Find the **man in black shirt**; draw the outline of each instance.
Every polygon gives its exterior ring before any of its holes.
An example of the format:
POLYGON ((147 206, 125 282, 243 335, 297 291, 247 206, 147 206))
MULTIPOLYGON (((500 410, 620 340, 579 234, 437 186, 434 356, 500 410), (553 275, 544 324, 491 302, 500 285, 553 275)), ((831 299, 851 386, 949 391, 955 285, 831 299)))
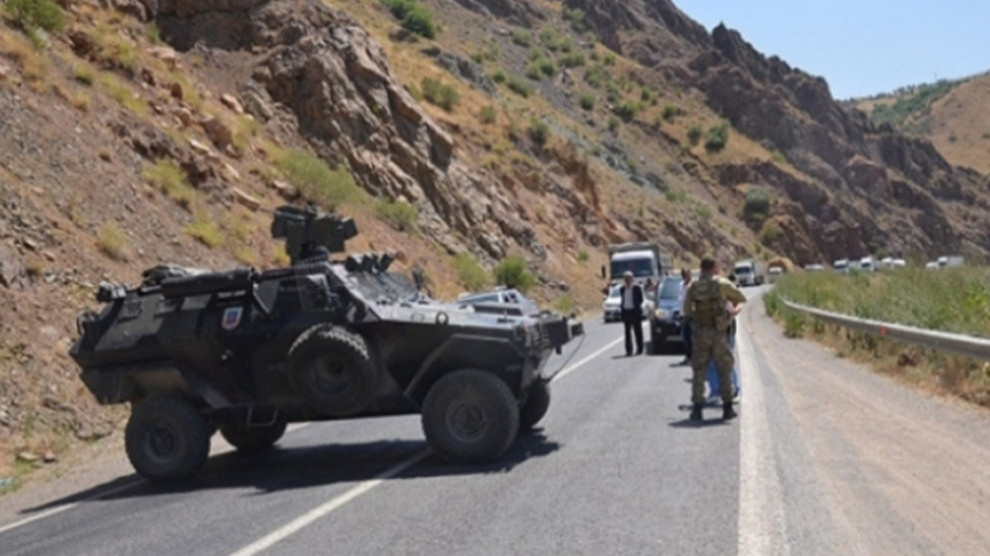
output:
POLYGON ((624 328, 626 355, 632 357, 632 339, 630 334, 631 330, 635 336, 636 352, 637 356, 643 353, 643 344, 642 321, 643 317, 642 306, 644 298, 642 286, 633 283, 633 273, 627 270, 623 275, 624 283, 620 288, 621 310, 624 328))

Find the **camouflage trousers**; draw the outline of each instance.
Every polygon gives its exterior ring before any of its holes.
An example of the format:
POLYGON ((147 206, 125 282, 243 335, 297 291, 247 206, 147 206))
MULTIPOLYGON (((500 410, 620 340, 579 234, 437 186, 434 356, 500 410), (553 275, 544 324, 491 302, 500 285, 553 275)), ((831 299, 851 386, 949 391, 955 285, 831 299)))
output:
MULTIPOLYGON (((691 362, 693 374, 692 379, 692 403, 705 403, 705 382, 707 369, 710 362, 714 360, 719 379, 721 385, 732 385, 730 376, 734 363, 734 357, 730 347, 726 332, 717 330, 714 326, 705 326, 693 325, 692 330, 692 353, 691 362)), ((723 402, 731 404, 733 397, 733 392, 731 387, 720 388, 723 402)))

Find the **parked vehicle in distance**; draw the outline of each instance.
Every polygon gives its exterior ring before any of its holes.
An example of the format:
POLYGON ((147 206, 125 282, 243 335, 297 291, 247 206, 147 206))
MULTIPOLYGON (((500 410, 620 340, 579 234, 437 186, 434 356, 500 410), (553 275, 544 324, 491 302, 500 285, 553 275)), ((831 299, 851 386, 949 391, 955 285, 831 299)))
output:
POLYGON ((785 273, 783 268, 778 266, 773 267, 769 268, 767 273, 768 283, 773 284, 782 277, 785 273))
POLYGON ((763 264, 752 259, 740 260, 734 265, 733 272, 740 286, 745 286, 762 285, 765 280, 765 274, 763 264))
POLYGON ((849 259, 839 259, 834 261, 833 266, 833 270, 839 273, 843 273, 844 274, 849 272, 849 259))
POLYGON ((469 293, 458 296, 457 305, 463 308, 470 306, 478 312, 497 312, 502 313, 507 311, 511 314, 520 315, 535 315, 540 313, 540 308, 537 302, 527 297, 515 288, 501 288, 489 292, 469 293))
MULTIPOLYGON (((609 288, 608 294, 603 302, 603 316, 604 322, 620 321, 622 317, 621 309, 622 305, 621 290, 621 285, 614 285, 609 288)), ((652 302, 644 293, 644 299, 642 307, 644 318, 652 309, 652 302)))
POLYGON ((931 261, 927 263, 926 262, 925 268, 928 270, 936 270, 940 269, 940 267, 937 261, 931 261))
POLYGON ((872 272, 876 271, 876 265, 872 257, 867 256, 860 259, 858 265, 858 270, 865 272, 872 272))
POLYGON ((820 271, 825 269, 824 265, 817 263, 811 263, 804 266, 804 270, 809 272, 820 271))
POLYGON ((937 259, 937 263, 940 268, 959 266, 961 266, 964 264, 964 260, 962 256, 955 255, 951 256, 942 256, 937 259))
POLYGON ((877 269, 891 269, 902 268, 906 266, 906 262, 904 259, 888 257, 883 257, 879 262, 877 269))

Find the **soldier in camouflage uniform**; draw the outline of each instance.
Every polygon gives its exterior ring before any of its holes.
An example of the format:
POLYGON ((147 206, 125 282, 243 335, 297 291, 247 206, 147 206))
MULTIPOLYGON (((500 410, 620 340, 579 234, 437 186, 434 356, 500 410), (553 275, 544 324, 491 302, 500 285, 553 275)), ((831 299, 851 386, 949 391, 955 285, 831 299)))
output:
MULTIPOLYGON (((702 258, 700 278, 690 284, 686 293, 682 313, 686 319, 690 319, 692 332, 692 398, 693 406, 690 418, 695 421, 702 421, 702 410, 705 399, 704 388, 706 369, 710 361, 714 359, 718 373, 720 384, 731 385, 730 374, 735 360, 730 348, 727 335, 730 317, 726 309, 726 302, 741 303, 747 301, 745 296, 730 280, 717 276, 718 266, 713 257, 706 256, 702 258)), ((733 396, 732 387, 721 388, 723 404, 723 419, 730 419, 736 416, 732 403, 733 396)))

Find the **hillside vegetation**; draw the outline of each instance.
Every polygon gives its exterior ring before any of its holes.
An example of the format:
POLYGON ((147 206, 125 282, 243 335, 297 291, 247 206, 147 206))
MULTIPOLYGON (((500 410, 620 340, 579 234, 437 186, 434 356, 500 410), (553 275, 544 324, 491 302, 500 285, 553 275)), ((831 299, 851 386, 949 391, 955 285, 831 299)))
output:
POLYGON ((786 275, 764 299, 768 313, 782 324, 785 334, 794 337, 809 337, 833 346, 837 355, 868 361, 878 370, 930 390, 959 397, 990 408, 990 364, 966 358, 947 355, 932 349, 916 347, 823 323, 783 305, 783 299, 848 315, 934 330, 947 331, 990 338, 990 269, 983 267, 954 267, 934 271, 915 267, 890 271, 844 275, 831 272, 817 272, 786 275))
POLYGON ((990 105, 990 74, 982 74, 968 78, 957 80, 942 80, 936 83, 907 87, 891 93, 855 101, 856 106, 868 114, 872 120, 878 124, 888 123, 901 132, 930 140, 942 155, 953 164, 971 168, 985 175, 990 175, 990 121, 986 118, 990 105))

